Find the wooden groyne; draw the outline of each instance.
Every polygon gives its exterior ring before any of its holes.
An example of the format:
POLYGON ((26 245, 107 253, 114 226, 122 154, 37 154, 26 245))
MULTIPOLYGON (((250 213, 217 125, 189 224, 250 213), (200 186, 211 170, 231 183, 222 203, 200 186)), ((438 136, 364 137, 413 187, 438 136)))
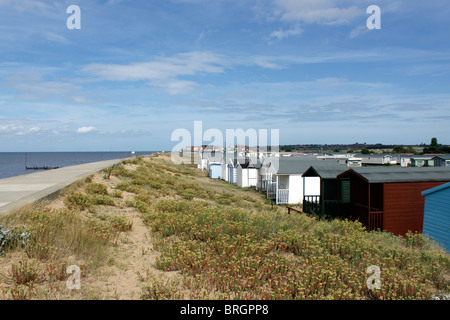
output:
POLYGON ((26 170, 49 170, 61 168, 57 166, 53 167, 45 166, 40 166, 42 167, 36 166, 30 167, 26 166, 26 170))
POLYGON ((49 166, 30 166, 30 168, 27 164, 27 152, 25 152, 25 169, 28 170, 49 170, 61 168, 58 166, 53 166, 55 167, 49 166))

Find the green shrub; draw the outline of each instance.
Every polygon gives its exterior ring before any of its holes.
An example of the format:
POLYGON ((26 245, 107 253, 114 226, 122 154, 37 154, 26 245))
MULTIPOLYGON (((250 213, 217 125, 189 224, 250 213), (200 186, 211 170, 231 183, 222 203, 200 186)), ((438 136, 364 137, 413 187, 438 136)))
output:
POLYGON ((113 228, 114 229, 121 232, 128 231, 132 229, 133 222, 126 217, 127 216, 119 215, 115 215, 110 218, 110 222, 113 228))
POLYGON ((122 182, 116 185, 116 187, 117 189, 128 192, 138 194, 141 190, 140 188, 135 185, 133 185, 129 183, 125 182, 122 182))
POLYGON ((107 195, 108 193, 107 188, 105 185, 98 183, 89 183, 85 188, 86 192, 89 194, 94 194, 107 195))
POLYGON ((72 192, 65 197, 64 200, 65 205, 70 209, 76 209, 83 210, 91 208, 95 201, 93 197, 89 195, 81 193, 82 192, 72 192))
POLYGON ((95 195, 93 198, 93 202, 97 205, 101 205, 116 206, 116 204, 114 200, 108 196, 102 195, 95 195))
POLYGON ((12 300, 31 300, 33 296, 33 285, 25 284, 27 285, 21 284, 15 284, 14 286, 8 289, 4 290, 4 293, 9 292, 10 295, 12 300))
POLYGON ((183 191, 181 195, 184 199, 188 200, 192 200, 195 196, 195 190, 190 189, 186 189, 188 190, 183 191))
POLYGON ((150 283, 143 286, 141 292, 141 300, 172 300, 181 298, 181 294, 178 288, 178 283, 174 280, 169 279, 165 280, 153 278, 150 283))
POLYGON ((122 198, 123 196, 123 192, 119 190, 114 190, 111 195, 116 198, 122 198))
POLYGON ((56 250, 53 246, 43 242, 38 242, 34 241, 29 243, 28 243, 25 249, 25 251, 28 257, 42 261, 46 261, 53 258, 55 256, 56 250))
POLYGON ((408 231, 405 236, 406 245, 409 247, 414 248, 422 248, 424 245, 426 240, 423 235, 423 234, 415 232, 415 233, 408 231))

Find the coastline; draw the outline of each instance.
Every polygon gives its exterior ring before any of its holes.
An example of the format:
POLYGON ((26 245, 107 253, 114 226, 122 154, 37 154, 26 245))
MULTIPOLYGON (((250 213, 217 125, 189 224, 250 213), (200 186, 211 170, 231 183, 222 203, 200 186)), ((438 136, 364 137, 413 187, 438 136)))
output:
POLYGON ((121 162, 129 158, 100 161, 65 167, 46 171, 36 172, 0 179, 0 213, 5 214, 13 209, 27 204, 56 196, 62 189, 69 186, 78 180, 85 177, 121 162))
POLYGON ((136 156, 149 155, 154 153, 157 151, 138 151, 134 154, 130 151, 84 151, 82 152, 0 152, 0 179, 19 176, 20 175, 29 174, 37 172, 42 172, 47 170, 41 169, 36 170, 33 168, 59 168, 101 161, 120 159, 123 159, 136 156))

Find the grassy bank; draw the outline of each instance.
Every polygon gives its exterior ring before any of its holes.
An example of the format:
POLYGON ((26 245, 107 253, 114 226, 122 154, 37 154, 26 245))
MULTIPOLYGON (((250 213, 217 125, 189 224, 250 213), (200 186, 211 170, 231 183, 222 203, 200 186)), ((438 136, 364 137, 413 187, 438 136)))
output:
POLYGON ((83 283, 114 282, 117 275, 110 272, 104 280, 104 268, 113 264, 127 270, 136 265, 136 270, 131 270, 138 284, 138 298, 145 299, 430 299, 441 292, 448 293, 450 284, 450 256, 432 242, 418 234, 409 234, 404 238, 381 232, 366 232, 359 223, 346 221, 317 221, 300 214, 286 214, 286 208, 269 205, 262 195, 251 189, 243 189, 223 181, 212 180, 193 166, 172 164, 169 157, 162 155, 154 158, 138 158, 126 161, 112 170, 90 178, 67 190, 60 198, 58 204, 27 208, 0 219, 0 224, 16 227, 17 237, 6 246, 4 255, 0 259, 0 270, 3 298, 13 299, 22 291, 22 298, 29 298, 28 292, 33 292, 33 298, 58 297, 64 299, 108 298, 93 290, 71 291, 64 287, 67 274, 51 270, 62 270, 70 263, 82 266, 83 283), (369 290, 366 281, 372 275, 365 271, 372 265, 380 267, 380 289, 369 290), (133 236, 140 232, 146 235, 134 240, 133 236), (124 254, 131 248, 135 254, 124 254), (28 278, 24 274, 37 274, 28 278), (34 273, 27 269, 37 269, 34 273))
POLYGON ((118 243, 119 236, 122 231, 130 230, 130 222, 123 215, 109 215, 102 212, 108 210, 104 204, 115 206, 114 195, 109 195, 104 185, 92 182, 92 175, 63 190, 60 195, 59 200, 52 202, 45 201, 22 207, 0 217, 1 230, 8 241, 1 242, 0 271, 0 298, 17 300, 28 299, 96 299, 99 294, 87 289, 82 292, 67 289, 67 281, 72 274, 67 274, 67 269, 71 264, 80 267, 82 281, 88 276, 95 277, 98 268, 108 263, 111 254, 110 249, 118 243))

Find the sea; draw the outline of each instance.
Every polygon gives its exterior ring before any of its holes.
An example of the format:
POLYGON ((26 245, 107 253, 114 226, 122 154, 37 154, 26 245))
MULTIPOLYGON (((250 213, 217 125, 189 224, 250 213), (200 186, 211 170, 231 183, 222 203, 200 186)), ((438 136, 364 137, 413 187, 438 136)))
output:
POLYGON ((99 161, 129 158, 135 156, 151 155, 157 151, 137 151, 133 153, 129 151, 125 152, 6 152, 0 152, 0 179, 36 172, 43 171, 46 169, 34 169, 46 167, 49 168, 64 167, 99 161))

